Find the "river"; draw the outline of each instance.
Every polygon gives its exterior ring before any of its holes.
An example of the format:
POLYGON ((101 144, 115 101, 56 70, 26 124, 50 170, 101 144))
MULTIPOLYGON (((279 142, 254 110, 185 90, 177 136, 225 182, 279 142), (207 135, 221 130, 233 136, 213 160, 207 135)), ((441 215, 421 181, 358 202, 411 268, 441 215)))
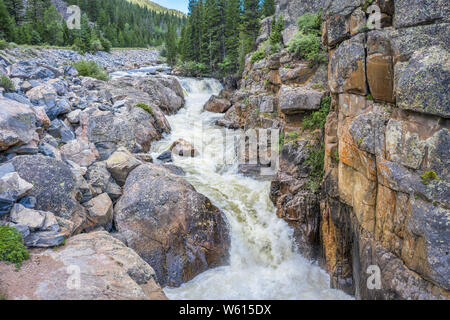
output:
POLYGON ((211 79, 197 79, 181 78, 180 82, 186 91, 186 106, 175 115, 167 117, 173 131, 162 140, 153 144, 151 152, 154 158, 169 148, 173 141, 182 138, 191 142, 204 141, 199 156, 194 158, 175 157, 174 164, 184 169, 188 181, 201 193, 210 198, 213 203, 223 211, 229 223, 231 242, 229 265, 209 270, 177 288, 164 288, 166 295, 171 299, 294 299, 352 299, 341 291, 329 288, 329 275, 315 264, 302 257, 293 245, 293 230, 282 220, 277 218, 275 208, 269 198, 270 182, 258 180, 240 175, 237 169, 237 160, 224 164, 224 154, 236 160, 234 146, 230 144, 224 148, 222 136, 225 131, 231 138, 239 133, 219 127, 213 124, 221 115, 203 111, 202 107, 212 94, 218 94, 222 87, 218 81, 211 79))

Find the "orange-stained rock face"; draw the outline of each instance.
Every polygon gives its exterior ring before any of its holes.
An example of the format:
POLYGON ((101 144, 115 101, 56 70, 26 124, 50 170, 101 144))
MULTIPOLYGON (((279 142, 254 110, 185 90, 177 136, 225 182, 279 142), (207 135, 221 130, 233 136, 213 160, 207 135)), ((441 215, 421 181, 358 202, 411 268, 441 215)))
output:
POLYGON ((375 54, 367 57, 367 77, 369 84, 370 91, 374 99, 383 101, 385 102, 394 103, 395 101, 393 90, 394 84, 394 76, 393 65, 391 56, 384 56, 381 54, 375 54))

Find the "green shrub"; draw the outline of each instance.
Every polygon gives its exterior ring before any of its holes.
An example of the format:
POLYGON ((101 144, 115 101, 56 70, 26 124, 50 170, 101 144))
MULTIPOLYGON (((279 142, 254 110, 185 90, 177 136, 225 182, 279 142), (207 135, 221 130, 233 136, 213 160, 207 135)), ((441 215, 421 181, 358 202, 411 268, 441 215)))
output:
POLYGON ((313 34, 317 36, 321 36, 321 22, 322 18, 321 11, 317 14, 307 13, 303 15, 298 18, 297 22, 299 29, 300 32, 306 34, 313 34))
POLYGON ((10 92, 15 91, 14 83, 9 79, 9 77, 2 75, 0 78, 0 86, 4 88, 7 92, 10 92))
POLYGON ((111 51, 112 46, 111 42, 107 39, 103 37, 100 38, 101 44, 102 46, 104 51, 109 52, 111 51))
POLYGON ((186 76, 197 77, 205 76, 209 75, 210 71, 207 65, 203 63, 199 63, 192 61, 186 61, 188 62, 184 62, 177 65, 177 68, 181 70, 182 74, 186 76))
POLYGON ((2 39, 0 39, 0 50, 3 50, 9 48, 9 46, 8 42, 2 39))
POLYGON ((422 182, 424 185, 428 185, 431 181, 438 180, 439 180, 439 178, 436 173, 435 171, 428 171, 421 175, 422 181, 422 182))
POLYGON ((262 47, 254 52, 251 57, 251 63, 253 64, 265 58, 266 56, 266 51, 263 45, 262 47))
POLYGON ((284 144, 288 144, 286 143, 297 141, 299 137, 299 135, 297 131, 290 131, 284 138, 284 144))
POLYGON ((282 15, 280 15, 278 19, 278 21, 275 17, 272 21, 272 30, 269 36, 269 40, 271 47, 271 53, 273 54, 279 52, 283 47, 283 39, 282 32, 284 29, 284 19, 282 15))
POLYGON ((83 60, 75 63, 73 65, 77 70, 79 74, 79 75, 84 76, 92 77, 100 80, 107 81, 108 79, 108 75, 104 69, 95 62, 93 61, 87 61, 83 60))
POLYGON ((307 13, 298 18, 298 24, 299 30, 288 43, 288 51, 301 56, 305 59, 311 61, 313 64, 327 62, 327 56, 325 50, 322 45, 320 37, 321 35, 321 11, 317 14, 307 13))
POLYGON ((281 131, 280 135, 279 135, 278 152, 279 153, 280 153, 285 143, 285 136, 284 131, 281 131))
POLYGON ((153 116, 154 116, 154 113, 152 107, 149 106, 143 103, 139 103, 135 105, 137 106, 135 107, 138 107, 146 111, 153 116))
POLYGON ((21 267, 23 261, 29 259, 29 253, 26 247, 24 246, 21 235, 15 228, 7 226, 0 226, 0 261, 4 261, 7 263, 14 263, 17 269, 21 267))
POLYGON ((311 114, 303 119, 302 124, 303 129, 321 129, 325 126, 326 120, 327 117, 330 109, 331 101, 331 97, 328 96, 321 99, 321 106, 319 110, 311 113, 311 114))
POLYGON ((308 156, 305 161, 305 163, 310 169, 308 180, 305 185, 306 188, 314 192, 318 190, 323 177, 324 163, 324 159, 325 153, 323 144, 321 144, 320 148, 315 148, 311 150, 308 156))
POLYGON ((368 8, 373 2, 373 0, 365 0, 365 4, 364 2, 362 9, 365 13, 366 12, 368 8))
POLYGON ((374 98, 372 94, 368 94, 366 98, 367 100, 372 101, 374 100, 374 98))
POLYGON ((103 51, 104 49, 100 40, 96 39, 92 41, 90 45, 91 47, 91 52, 95 53, 99 51, 103 51))

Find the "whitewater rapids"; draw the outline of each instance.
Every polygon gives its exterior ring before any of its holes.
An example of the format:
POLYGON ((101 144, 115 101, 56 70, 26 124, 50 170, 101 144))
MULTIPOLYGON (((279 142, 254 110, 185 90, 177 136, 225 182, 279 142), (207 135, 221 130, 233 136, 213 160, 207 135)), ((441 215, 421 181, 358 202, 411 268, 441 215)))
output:
POLYGON ((276 217, 276 210, 269 198, 270 182, 257 180, 238 174, 234 145, 228 145, 224 148, 223 132, 232 137, 239 133, 213 125, 221 115, 203 111, 202 107, 212 94, 218 94, 222 88, 218 81, 211 79, 199 79, 180 78, 181 83, 186 92, 186 107, 175 115, 167 117, 172 129, 172 133, 153 145, 151 152, 154 158, 168 149, 175 140, 182 138, 190 142, 203 142, 199 157, 192 158, 175 157, 174 164, 184 169, 188 181, 201 193, 210 198, 213 203, 223 211, 229 224, 231 241, 229 265, 209 270, 199 275, 194 279, 178 288, 164 288, 166 295, 171 299, 216 299, 220 300, 241 299, 352 299, 347 294, 330 288, 328 274, 316 265, 302 257, 293 245, 293 230, 282 220, 276 217), (223 160, 232 158, 232 163, 223 160))

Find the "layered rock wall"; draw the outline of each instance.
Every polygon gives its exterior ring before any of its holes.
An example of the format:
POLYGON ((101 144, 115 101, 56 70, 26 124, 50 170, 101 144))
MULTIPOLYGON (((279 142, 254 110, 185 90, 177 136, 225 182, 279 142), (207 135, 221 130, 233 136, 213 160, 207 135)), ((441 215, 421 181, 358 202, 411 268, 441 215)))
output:
POLYGON ((450 282, 448 247, 450 241, 449 216, 449 202, 450 198, 448 174, 449 160, 449 121, 450 107, 448 86, 450 77, 448 8, 443 1, 397 1, 373 1, 371 8, 362 1, 332 1, 324 16, 323 39, 329 48, 329 86, 332 98, 332 111, 328 117, 325 132, 325 169, 324 198, 321 202, 321 236, 324 265, 331 274, 332 284, 355 294, 358 299, 403 299, 442 298, 447 296, 450 282), (380 269, 381 287, 370 291, 371 271, 374 267, 380 269), (371 30, 366 26, 379 18, 379 28, 371 30), (372 14, 380 9, 379 17, 372 14), (339 161, 332 161, 337 153, 339 161))

